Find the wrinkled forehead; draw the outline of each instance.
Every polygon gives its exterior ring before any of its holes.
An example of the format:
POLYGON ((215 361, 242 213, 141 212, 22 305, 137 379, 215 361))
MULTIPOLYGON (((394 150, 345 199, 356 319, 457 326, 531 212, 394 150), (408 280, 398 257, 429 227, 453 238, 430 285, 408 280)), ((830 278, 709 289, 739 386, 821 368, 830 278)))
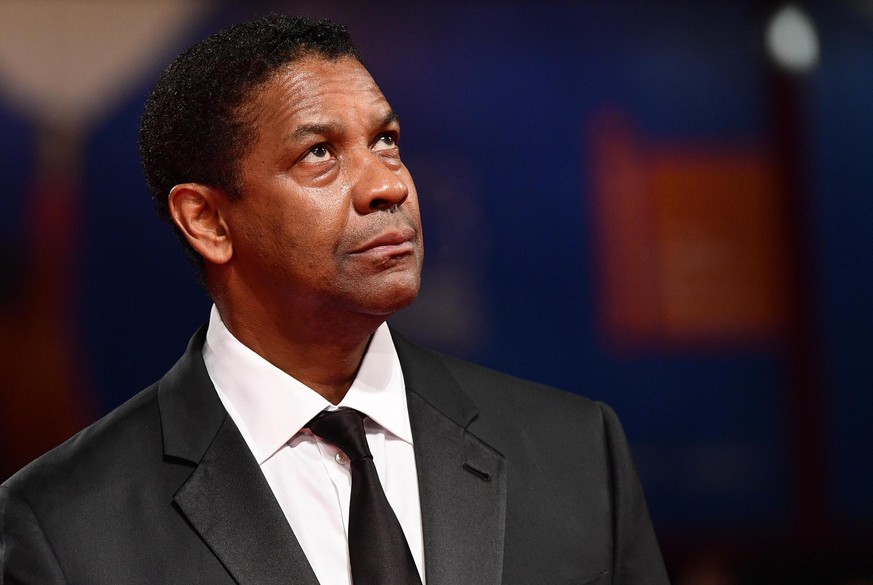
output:
POLYGON ((289 64, 278 71, 261 88, 253 98, 250 120, 254 129, 261 137, 292 132, 295 128, 320 126, 347 130, 371 128, 375 125, 382 125, 387 117, 394 116, 391 108, 378 86, 364 66, 354 58, 345 57, 335 60, 313 57, 289 64))
POLYGON ((301 115, 316 116, 322 112, 369 108, 382 111, 391 109, 375 81, 365 67, 353 56, 330 59, 316 55, 308 55, 282 66, 267 80, 252 92, 249 104, 253 109, 267 115, 271 112, 281 112, 287 116, 301 115))

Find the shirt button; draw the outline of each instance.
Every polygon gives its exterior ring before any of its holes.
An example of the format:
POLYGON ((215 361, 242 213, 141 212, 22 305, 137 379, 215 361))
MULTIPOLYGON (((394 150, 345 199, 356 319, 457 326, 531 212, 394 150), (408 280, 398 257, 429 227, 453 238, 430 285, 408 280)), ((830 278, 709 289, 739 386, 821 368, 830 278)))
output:
POLYGON ((349 457, 343 452, 339 452, 335 455, 335 459, 339 464, 344 465, 349 463, 349 457))

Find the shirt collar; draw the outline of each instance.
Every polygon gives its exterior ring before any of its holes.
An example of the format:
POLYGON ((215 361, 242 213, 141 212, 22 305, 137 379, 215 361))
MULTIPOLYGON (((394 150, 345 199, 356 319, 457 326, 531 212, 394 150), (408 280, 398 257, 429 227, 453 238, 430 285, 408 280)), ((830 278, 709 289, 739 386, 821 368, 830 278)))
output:
MULTIPOLYGON (((234 337, 224 324, 214 305, 211 311, 203 354, 207 370, 225 407, 239 428, 259 464, 270 458, 296 434, 319 412, 332 406, 321 395, 270 363, 234 337)), ((384 429, 401 440, 413 444, 406 401, 405 385, 399 360, 387 324, 383 323, 373 335, 355 379, 346 395, 338 406, 354 408, 364 413, 384 429)))

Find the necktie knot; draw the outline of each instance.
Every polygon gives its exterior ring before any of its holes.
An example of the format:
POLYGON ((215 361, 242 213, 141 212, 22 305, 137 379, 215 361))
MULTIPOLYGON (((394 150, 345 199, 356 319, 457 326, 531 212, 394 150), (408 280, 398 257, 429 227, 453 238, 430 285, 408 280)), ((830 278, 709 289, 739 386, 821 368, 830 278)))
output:
POLYGON ((350 568, 354 585, 421 585, 420 577, 401 526, 387 499, 378 476, 366 438, 363 421, 365 415, 353 409, 341 409, 320 413, 306 425, 317 436, 345 452, 351 461, 351 482, 348 533, 350 568))
POLYGON ((354 409, 345 408, 337 410, 321 412, 308 423, 309 429, 316 435, 325 441, 332 444, 344 452, 352 462, 367 458, 372 458, 366 438, 363 421, 364 414, 354 409))

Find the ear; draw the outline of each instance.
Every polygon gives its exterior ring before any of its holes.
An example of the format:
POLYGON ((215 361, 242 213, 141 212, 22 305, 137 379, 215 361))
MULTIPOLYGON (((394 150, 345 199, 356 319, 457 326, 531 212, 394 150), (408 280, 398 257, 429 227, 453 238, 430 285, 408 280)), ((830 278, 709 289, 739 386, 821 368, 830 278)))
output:
POLYGON ((226 197, 220 190, 198 183, 185 183, 177 185, 171 190, 168 200, 169 210, 174 220, 192 247, 208 261, 215 264, 223 264, 229 261, 232 256, 232 244, 229 230, 221 212, 222 204, 226 201, 226 197))

